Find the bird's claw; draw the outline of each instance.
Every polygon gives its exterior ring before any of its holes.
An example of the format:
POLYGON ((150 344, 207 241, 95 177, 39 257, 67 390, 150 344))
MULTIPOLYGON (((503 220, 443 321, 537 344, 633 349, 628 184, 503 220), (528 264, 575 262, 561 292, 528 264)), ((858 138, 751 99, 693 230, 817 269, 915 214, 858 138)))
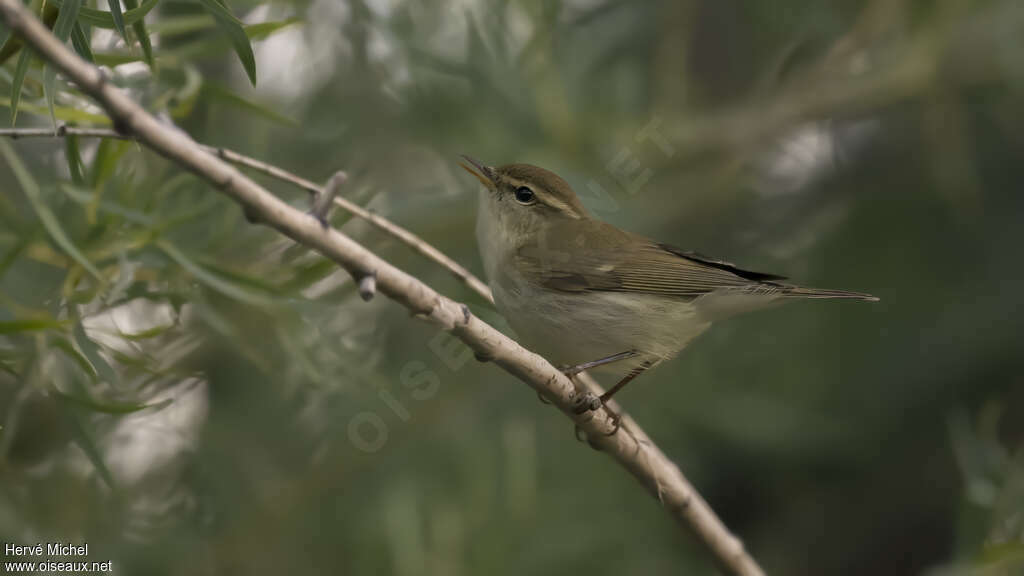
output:
MULTIPOLYGON (((577 441, 586 443, 596 450, 601 450, 601 448, 591 440, 583 429, 579 424, 575 424, 574 429, 574 435, 577 441)), ((613 429, 609 432, 605 433, 604 436, 609 437, 617 434, 621 427, 621 416, 616 413, 610 412, 612 417, 613 429)))
POLYGON ((621 421, 622 419, 620 414, 609 410, 613 427, 611 431, 605 434, 605 436, 613 436, 618 432, 621 427, 621 421))
POLYGON ((602 406, 602 400, 596 395, 589 392, 584 392, 584 393, 577 395, 574 401, 574 405, 573 410, 575 414, 583 414, 587 412, 596 410, 602 406))

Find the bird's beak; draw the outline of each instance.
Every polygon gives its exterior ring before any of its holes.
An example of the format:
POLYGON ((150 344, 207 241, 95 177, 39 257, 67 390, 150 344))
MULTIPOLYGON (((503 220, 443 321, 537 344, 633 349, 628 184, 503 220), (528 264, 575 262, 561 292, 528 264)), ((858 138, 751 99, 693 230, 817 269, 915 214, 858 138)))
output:
POLYGON ((461 158, 466 161, 459 163, 462 168, 474 176, 486 187, 490 190, 494 190, 496 185, 494 169, 466 155, 461 155, 461 158))

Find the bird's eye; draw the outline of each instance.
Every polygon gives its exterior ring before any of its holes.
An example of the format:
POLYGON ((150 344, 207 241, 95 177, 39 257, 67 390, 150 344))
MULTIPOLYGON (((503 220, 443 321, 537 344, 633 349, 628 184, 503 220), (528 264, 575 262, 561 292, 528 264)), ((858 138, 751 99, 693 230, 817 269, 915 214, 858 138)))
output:
POLYGON ((534 192, 529 188, 525 186, 521 186, 516 189, 514 193, 516 201, 524 205, 528 205, 533 204, 536 200, 534 192))

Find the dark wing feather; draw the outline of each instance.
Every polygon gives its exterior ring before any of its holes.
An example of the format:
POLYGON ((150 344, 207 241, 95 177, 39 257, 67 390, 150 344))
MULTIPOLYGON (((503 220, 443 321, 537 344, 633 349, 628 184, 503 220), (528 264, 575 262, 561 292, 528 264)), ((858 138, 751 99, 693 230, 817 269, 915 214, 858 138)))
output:
POLYGON ((581 230, 570 229, 545 235, 544 241, 520 247, 515 256, 517 269, 532 282, 550 289, 567 292, 604 291, 654 294, 685 299, 692 299, 719 289, 736 288, 769 294, 784 290, 783 286, 769 282, 782 277, 742 270, 729 263, 661 244, 591 221, 593 225, 600 225, 603 229, 592 231, 598 234, 580 234, 581 230), (586 245, 580 243, 580 238, 601 238, 586 245))
POLYGON ((692 251, 688 251, 666 244, 657 244, 660 248, 684 258, 692 260, 717 268, 728 271, 736 275, 749 280, 760 282, 786 280, 787 277, 779 275, 758 272, 742 269, 727 261, 711 258, 699 253, 692 251))

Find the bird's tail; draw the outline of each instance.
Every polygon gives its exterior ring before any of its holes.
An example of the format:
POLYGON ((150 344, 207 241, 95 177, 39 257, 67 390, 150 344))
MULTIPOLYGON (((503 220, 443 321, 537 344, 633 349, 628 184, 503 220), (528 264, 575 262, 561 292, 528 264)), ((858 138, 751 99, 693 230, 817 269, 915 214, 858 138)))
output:
POLYGON ((850 299, 875 302, 881 299, 870 294, 860 292, 840 290, 814 288, 795 286, 786 286, 782 294, 783 297, 818 299, 850 299))

